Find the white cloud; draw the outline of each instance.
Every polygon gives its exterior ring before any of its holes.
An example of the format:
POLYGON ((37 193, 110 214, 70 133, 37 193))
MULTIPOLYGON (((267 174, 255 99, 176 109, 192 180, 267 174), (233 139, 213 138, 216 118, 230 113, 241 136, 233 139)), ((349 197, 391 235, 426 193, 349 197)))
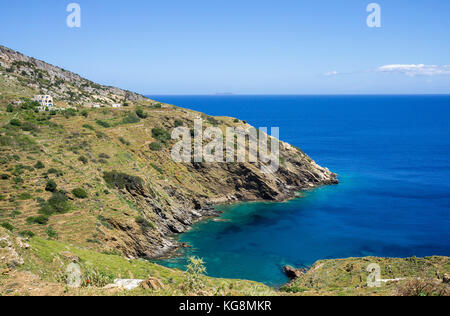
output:
POLYGON ((427 76, 446 75, 450 75, 450 65, 438 66, 434 65, 414 64, 409 65, 405 64, 394 64, 392 65, 386 65, 378 68, 377 71, 387 73, 401 73, 411 77, 416 76, 427 76))
POLYGON ((330 71, 332 72, 328 72, 323 75, 327 76, 334 76, 339 75, 339 72, 335 71, 330 71))

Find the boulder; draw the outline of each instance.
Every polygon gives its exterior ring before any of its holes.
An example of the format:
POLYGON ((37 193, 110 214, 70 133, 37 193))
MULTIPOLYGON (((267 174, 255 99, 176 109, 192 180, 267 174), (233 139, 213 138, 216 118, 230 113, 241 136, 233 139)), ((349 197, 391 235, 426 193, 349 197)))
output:
POLYGON ((285 266, 283 269, 286 276, 292 280, 299 278, 304 274, 304 272, 298 269, 296 269, 290 266, 285 266))
POLYGON ((159 279, 151 277, 150 278, 146 280, 141 283, 141 287, 142 287, 147 290, 151 289, 152 290, 156 290, 163 289, 164 287, 164 285, 159 279))
POLYGON ((69 261, 74 263, 79 262, 79 257, 76 255, 67 251, 60 253, 60 256, 69 261))
POLYGON ((450 283, 450 274, 444 274, 443 279, 443 283, 448 284, 450 283))

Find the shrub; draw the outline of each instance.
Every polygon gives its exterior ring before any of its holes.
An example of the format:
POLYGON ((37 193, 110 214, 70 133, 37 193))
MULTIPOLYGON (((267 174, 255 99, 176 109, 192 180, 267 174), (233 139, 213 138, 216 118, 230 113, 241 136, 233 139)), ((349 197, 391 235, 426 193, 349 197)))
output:
POLYGON ((15 109, 13 105, 9 104, 7 107, 7 112, 11 113, 14 112, 14 108, 15 109))
POLYGON ((13 225, 12 225, 8 222, 3 222, 5 223, 1 223, 0 226, 12 232, 15 229, 13 225))
POLYGON ((20 127, 22 124, 20 120, 16 119, 12 119, 10 122, 10 125, 15 126, 16 126, 20 127))
POLYGON ((112 126, 107 122, 100 120, 96 120, 96 123, 101 126, 105 128, 108 128, 112 126))
POLYGON ((88 124, 84 124, 83 126, 82 124, 82 127, 90 130, 95 131, 94 127, 92 127, 92 126, 88 124))
POLYGON ((47 172, 49 174, 53 174, 59 177, 63 175, 63 172, 59 170, 54 168, 50 168, 47 172))
POLYGON ((131 143, 122 137, 120 137, 119 140, 122 144, 129 146, 130 144, 131 143))
POLYGON ((81 156, 77 159, 80 161, 84 164, 87 164, 88 163, 88 159, 84 156, 81 156))
POLYGON ((123 118, 122 123, 123 124, 134 124, 140 122, 140 120, 138 116, 134 114, 130 114, 123 118))
POLYGON ((16 177, 15 176, 14 181, 16 184, 20 184, 24 183, 24 180, 20 177, 16 177))
POLYGON ((233 121, 234 123, 238 123, 241 121, 238 119, 234 119, 233 121))
POLYGON ((47 202, 41 203, 41 209, 39 210, 39 214, 43 215, 47 217, 48 217, 54 214, 63 214, 69 212, 71 208, 71 204, 69 202, 68 198, 65 193, 61 192, 54 192, 51 197, 47 202))
POLYGON ((156 165, 152 163, 149 164, 157 171, 161 174, 165 174, 164 173, 163 169, 156 165))
POLYGON ((84 199, 88 197, 88 195, 86 191, 84 189, 80 188, 75 188, 77 189, 72 190, 72 194, 76 197, 82 199, 84 199))
POLYGON ((175 120, 174 125, 175 123, 175 127, 180 127, 184 125, 182 121, 180 120, 175 120))
POLYGON ((46 233, 50 239, 57 239, 58 235, 57 233, 52 226, 50 226, 46 229, 46 233))
POLYGON ((160 151, 162 148, 162 144, 159 142, 154 142, 149 145, 150 150, 155 151, 160 151))
POLYGON ((17 210, 15 210, 10 213, 10 217, 15 218, 19 215, 23 214, 19 211, 17 210))
POLYGON ((189 259, 190 263, 187 267, 186 276, 187 274, 186 283, 186 289, 192 291, 197 292, 203 289, 205 285, 204 280, 204 273, 206 273, 206 269, 204 265, 204 261, 200 258, 190 257, 189 259))
POLYGON ((207 121, 212 125, 216 126, 219 125, 220 122, 213 117, 209 116, 208 118, 207 116, 207 121))
POLYGON ((118 171, 113 171, 111 172, 105 172, 104 175, 104 179, 107 184, 111 187, 115 187, 119 189, 137 189, 135 188, 143 189, 143 181, 140 177, 127 175, 127 174, 116 172, 118 171))
POLYGON ((162 143, 166 145, 171 138, 171 136, 167 130, 160 128, 153 128, 152 131, 152 137, 158 140, 162 143))
POLYGON ((45 168, 45 165, 40 161, 39 161, 33 166, 37 169, 41 169, 45 168))
POLYGON ((33 224, 46 225, 48 223, 49 219, 47 216, 41 215, 42 216, 32 217, 28 217, 26 221, 27 223, 27 224, 31 225, 33 224))
POLYGON ((103 133, 99 131, 97 132, 96 133, 97 138, 102 139, 107 137, 106 134, 103 133))
POLYGON ((100 153, 99 156, 99 158, 106 159, 110 159, 110 156, 108 154, 104 153, 100 153))
POLYGON ((135 219, 135 220, 137 224, 141 226, 142 229, 146 230, 154 227, 154 224, 150 222, 144 218, 140 216, 135 219))
POLYGON ((30 122, 26 122, 21 125, 21 129, 24 131, 33 132, 40 132, 39 128, 37 126, 30 122))
POLYGON ((28 230, 24 230, 26 231, 22 231, 18 234, 22 237, 27 238, 33 238, 35 235, 36 234, 28 230))
POLYGON ((141 108, 139 108, 136 110, 136 114, 139 118, 144 119, 146 119, 148 116, 148 114, 144 112, 145 111, 141 108))
POLYGON ((86 110, 83 110, 81 113, 82 116, 86 118, 87 118, 89 114, 88 113, 86 110))
POLYGON ((45 190, 49 192, 55 192, 57 188, 57 185, 55 181, 53 180, 49 180, 46 185, 45 190))
POLYGON ((83 277, 81 284, 82 287, 104 287, 109 284, 113 283, 116 277, 113 274, 102 271, 96 270, 97 269, 92 269, 84 272, 83 277))
POLYGON ((114 228, 108 221, 108 219, 101 215, 98 215, 97 218, 99 220, 100 224, 109 229, 113 229, 114 228))
POLYGON ((10 178, 11 177, 7 174, 2 174, 1 177, 2 180, 6 180, 10 178))
POLYGON ((23 201, 24 200, 28 200, 32 199, 32 196, 28 193, 23 193, 19 195, 18 199, 23 201))

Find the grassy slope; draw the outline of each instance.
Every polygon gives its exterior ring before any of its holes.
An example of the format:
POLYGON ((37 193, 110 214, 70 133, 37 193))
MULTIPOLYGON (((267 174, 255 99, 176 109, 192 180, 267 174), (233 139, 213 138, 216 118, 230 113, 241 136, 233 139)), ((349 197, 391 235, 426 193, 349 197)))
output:
MULTIPOLYGON (((199 291, 191 292, 185 289, 183 285, 186 281, 187 274, 181 271, 162 267, 144 260, 129 260, 117 255, 108 255, 55 241, 35 237, 28 241, 30 248, 21 248, 15 243, 14 248, 24 260, 24 265, 19 268, 21 278, 29 272, 39 277, 39 281, 29 284, 25 284, 25 288, 21 287, 20 278, 11 272, 0 277, 0 295, 28 295, 33 294, 33 290, 52 286, 54 293, 47 293, 57 295, 183 295, 187 294, 202 295, 273 295, 277 292, 257 282, 234 280, 219 279, 204 277, 205 287, 199 291), (91 287, 92 288, 70 289, 65 287, 62 283, 58 283, 58 276, 64 272, 66 267, 70 262, 62 253, 69 252, 79 257, 79 263, 83 270, 91 269, 117 277, 145 279, 149 277, 155 277, 162 281, 166 288, 157 291, 147 290, 140 288, 128 292, 91 287)), ((7 234, 14 236, 0 227, 0 238, 7 234)), ((4 245, 0 244, 0 253, 4 255, 3 251, 7 249, 4 245)), ((0 273, 7 266, 0 262, 0 273)))
MULTIPOLYGON (((317 262, 300 278, 283 287, 282 290, 292 293, 296 293, 306 295, 396 295, 410 278, 414 279, 414 283, 419 277, 429 284, 436 283, 436 287, 427 292, 421 294, 437 294, 437 289, 442 287, 447 290, 447 294, 450 295, 448 286, 441 285, 439 279, 442 279, 444 275, 450 273, 450 261, 448 257, 409 258, 408 259, 367 257, 365 258, 353 258, 333 260, 322 260, 317 262), (367 287, 367 280, 369 273, 367 270, 368 266, 373 263, 378 264, 381 269, 381 279, 389 280, 396 279, 407 279, 400 282, 391 282, 383 283, 381 287, 371 288, 367 287)), ((408 284, 407 287, 411 288, 412 286, 408 284)))
MULTIPOLYGON (((5 145, 0 144, 1 158, 0 172, 10 177, 1 181, 0 222, 8 221, 19 231, 30 230, 42 237, 46 237, 45 229, 51 225, 59 234, 60 240, 97 249, 105 249, 98 241, 98 235, 109 228, 98 218, 113 218, 118 221, 133 222, 136 217, 142 215, 134 200, 107 186, 103 178, 103 171, 118 170, 128 174, 141 176, 146 182, 158 194, 157 199, 164 210, 172 201, 161 188, 169 181, 173 183, 183 183, 183 193, 187 196, 194 194, 212 195, 208 188, 191 175, 187 169, 174 164, 171 160, 167 160, 168 148, 158 151, 151 151, 147 146, 156 140, 152 138, 151 131, 155 126, 169 130, 173 128, 175 120, 186 121, 186 117, 197 117, 197 113, 173 107, 155 108, 144 102, 140 104, 150 117, 133 124, 123 124, 123 119, 134 112, 136 106, 120 109, 97 109, 87 110, 88 118, 81 115, 66 117, 61 114, 35 113, 30 110, 16 110, 12 113, 6 112, 4 107, 0 108, 0 132, 3 138, 22 139, 20 144, 5 145), (74 199, 70 213, 52 216, 48 225, 28 225, 25 220, 31 216, 37 216, 39 208, 36 198, 50 199, 51 194, 44 191, 48 178, 57 182, 59 188, 69 192, 78 187, 84 188, 90 196, 84 200, 74 199), (29 132, 9 124, 12 119, 19 119, 22 123, 30 122, 38 128, 39 132, 29 132), (34 168, 37 161, 42 161, 46 168, 40 169, 34 168), (62 176, 47 173, 52 168, 61 172, 62 176), (107 123, 112 127, 106 128, 97 124, 99 120, 107 123), (81 156, 86 157, 88 161, 84 163, 79 160, 81 156), (19 172, 15 171, 18 166, 25 166, 19 172), (23 183, 16 183, 17 178, 23 179, 23 183), (31 195, 28 199, 23 194, 31 195)), ((234 124, 230 118, 221 118, 225 124, 234 124)))

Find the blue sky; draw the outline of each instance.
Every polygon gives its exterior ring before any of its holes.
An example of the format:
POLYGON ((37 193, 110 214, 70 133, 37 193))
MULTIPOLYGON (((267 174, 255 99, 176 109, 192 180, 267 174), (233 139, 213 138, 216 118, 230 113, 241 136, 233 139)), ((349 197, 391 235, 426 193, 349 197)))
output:
POLYGON ((220 92, 230 92, 240 94, 373 94, 410 93, 450 93, 450 55, 450 0, 314 0, 283 0, 173 1, 134 0, 130 1, 83 0, 76 1, 54 0, 1 0, 0 5, 0 44, 75 72, 96 82, 117 86, 147 94, 208 94, 220 92), (71 2, 79 3, 82 10, 82 26, 77 30, 66 26, 66 6, 71 2), (382 8, 382 28, 368 28, 366 6, 376 1, 382 8))

